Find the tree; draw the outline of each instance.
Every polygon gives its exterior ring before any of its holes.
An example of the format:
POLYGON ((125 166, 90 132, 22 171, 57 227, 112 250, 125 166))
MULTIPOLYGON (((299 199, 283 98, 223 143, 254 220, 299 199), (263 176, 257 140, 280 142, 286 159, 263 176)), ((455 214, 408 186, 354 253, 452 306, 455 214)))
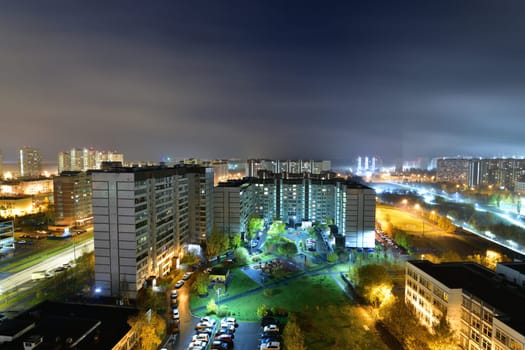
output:
POLYGON ((240 247, 234 250, 234 257, 236 262, 239 266, 243 266, 248 265, 251 261, 249 253, 247 249, 243 247, 240 247))
POLYGON ((339 257, 337 253, 333 252, 327 254, 327 261, 330 263, 335 263, 338 259, 339 257))
POLYGON ((241 246, 242 241, 241 234, 239 233, 231 233, 229 237, 230 241, 230 249, 234 250, 235 249, 241 246))
POLYGON ((299 326, 298 326, 296 317, 292 314, 289 318, 283 332, 283 341, 285 350, 306 350, 304 343, 304 336, 299 326))
POLYGON ((203 295, 207 294, 208 290, 209 281, 209 277, 206 273, 199 272, 195 278, 191 288, 192 292, 193 292, 199 295, 203 295))
POLYGON ((360 266, 357 270, 357 291, 370 303, 376 308, 380 308, 386 305, 392 301, 392 295, 391 291, 393 286, 391 279, 384 265, 370 264, 368 265, 360 266))
POLYGON ((225 234, 221 232, 214 226, 211 233, 206 242, 206 252, 208 257, 216 256, 222 253, 228 249, 229 243, 229 237, 225 234))
POLYGON ((249 241, 250 240, 254 238, 256 233, 264 228, 264 219, 260 217, 261 216, 256 213, 252 213, 249 217, 248 222, 248 230, 246 233, 246 237, 249 241))
POLYGON ((132 329, 134 329, 137 336, 138 348, 148 350, 153 350, 158 348, 166 331, 166 325, 165 320, 154 311, 150 310, 146 312, 142 310, 139 314, 128 319, 128 323, 132 329))
POLYGON ((296 243, 290 240, 286 240, 282 242, 279 245, 277 250, 279 254, 283 255, 289 258, 290 257, 298 253, 296 243))
POLYGON ((218 313, 216 312, 220 309, 219 308, 214 299, 211 299, 208 303, 206 307, 207 313, 209 314, 218 313))
POLYGON ((268 231, 268 235, 276 235, 284 233, 286 230, 286 226, 284 222, 280 221, 274 221, 270 227, 270 228, 268 231))
POLYGON ((269 315, 269 311, 268 307, 264 304, 261 304, 257 309, 256 314, 257 312, 257 316, 261 318, 269 315))

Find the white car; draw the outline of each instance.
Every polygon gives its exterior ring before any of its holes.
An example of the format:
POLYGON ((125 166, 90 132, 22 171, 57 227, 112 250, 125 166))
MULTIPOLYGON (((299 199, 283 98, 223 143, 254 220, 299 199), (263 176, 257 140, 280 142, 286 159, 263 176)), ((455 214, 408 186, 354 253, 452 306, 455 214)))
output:
POLYGON ((211 327, 215 326, 215 325, 217 321, 215 319, 208 317, 202 317, 201 320, 201 322, 205 322, 209 324, 210 326, 211 324, 211 327))
POLYGON ((208 343, 209 339, 209 335, 204 333, 199 333, 201 334, 197 334, 192 337, 192 342, 200 341, 203 342, 208 343))
POLYGON ((183 280, 187 280, 191 278, 192 272, 188 272, 184 273, 184 274, 182 278, 183 280))
POLYGON ((235 318, 231 317, 226 317, 228 318, 223 318, 221 321, 221 326, 223 325, 230 324, 235 325, 233 326, 238 327, 238 324, 235 318))
POLYGON ((173 311, 172 316, 173 314, 173 319, 179 319, 180 317, 179 310, 176 308, 174 308, 173 311))
POLYGON ((274 341, 270 342, 261 344, 260 349, 261 350, 280 350, 280 342, 274 341))
POLYGON ((183 280, 179 280, 175 285, 175 288, 178 288, 176 289, 180 288, 184 285, 184 281, 183 280))
POLYGON ((279 328, 278 326, 274 324, 269 324, 271 325, 268 325, 263 328, 263 332, 279 332, 279 328))
POLYGON ((171 299, 176 299, 178 296, 178 294, 176 290, 172 290, 171 293, 171 299))

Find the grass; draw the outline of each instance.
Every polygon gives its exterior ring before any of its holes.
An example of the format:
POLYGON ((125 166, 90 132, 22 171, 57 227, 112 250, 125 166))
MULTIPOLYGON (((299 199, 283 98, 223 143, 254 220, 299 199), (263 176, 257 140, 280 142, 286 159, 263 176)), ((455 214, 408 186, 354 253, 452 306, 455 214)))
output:
MULTIPOLYGON (((230 271, 231 275, 231 279, 225 294, 221 294, 221 298, 237 295, 256 288, 260 286, 246 275, 242 272, 240 268, 235 268, 230 271)), ((217 297, 214 293, 213 289, 209 289, 209 293, 207 297, 200 297, 193 294, 190 301, 191 303, 191 308, 194 309, 199 307, 204 306, 213 298, 217 302, 217 297)))
POLYGON ((270 308, 274 307, 281 308, 289 312, 298 312, 308 310, 314 310, 331 305, 341 305, 350 303, 347 298, 339 287, 328 274, 318 276, 305 276, 292 280, 285 284, 271 288, 271 295, 267 295, 262 291, 256 294, 240 298, 226 303, 230 311, 234 312, 237 317, 243 320, 250 321, 257 321, 259 318, 256 313, 258 307, 263 304, 270 308))

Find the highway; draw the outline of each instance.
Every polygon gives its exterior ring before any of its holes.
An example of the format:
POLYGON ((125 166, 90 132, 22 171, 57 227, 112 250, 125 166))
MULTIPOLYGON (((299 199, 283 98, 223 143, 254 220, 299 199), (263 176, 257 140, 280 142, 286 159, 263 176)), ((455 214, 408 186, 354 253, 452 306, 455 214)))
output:
POLYGON ((45 271, 52 270, 58 267, 75 260, 76 257, 94 250, 94 244, 93 239, 79 244, 63 252, 19 272, 0 279, 0 293, 6 293, 32 280, 32 273, 36 271, 45 271))

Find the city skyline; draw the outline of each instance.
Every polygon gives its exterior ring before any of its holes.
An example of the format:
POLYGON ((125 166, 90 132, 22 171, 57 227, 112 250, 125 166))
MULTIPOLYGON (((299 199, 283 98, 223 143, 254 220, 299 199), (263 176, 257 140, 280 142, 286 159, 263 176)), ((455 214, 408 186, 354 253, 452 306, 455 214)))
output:
POLYGON ((16 150, 26 144, 42 150, 43 160, 55 160, 57 153, 79 144, 120 151, 130 160, 161 160, 167 156, 178 158, 249 158, 354 160, 358 155, 377 155, 389 163, 395 160, 455 155, 508 156, 523 154, 520 130, 524 127, 522 39, 525 29, 521 16, 525 5, 510 2, 448 1, 428 5, 415 0, 396 4, 381 1, 366 4, 297 2, 234 2, 227 5, 206 1, 194 3, 164 2, 140 6, 124 2, 92 2, 85 4, 54 1, 5 4, 0 18, 3 77, 0 112, 4 126, 0 130, 0 139, 5 161, 13 161, 16 150))

